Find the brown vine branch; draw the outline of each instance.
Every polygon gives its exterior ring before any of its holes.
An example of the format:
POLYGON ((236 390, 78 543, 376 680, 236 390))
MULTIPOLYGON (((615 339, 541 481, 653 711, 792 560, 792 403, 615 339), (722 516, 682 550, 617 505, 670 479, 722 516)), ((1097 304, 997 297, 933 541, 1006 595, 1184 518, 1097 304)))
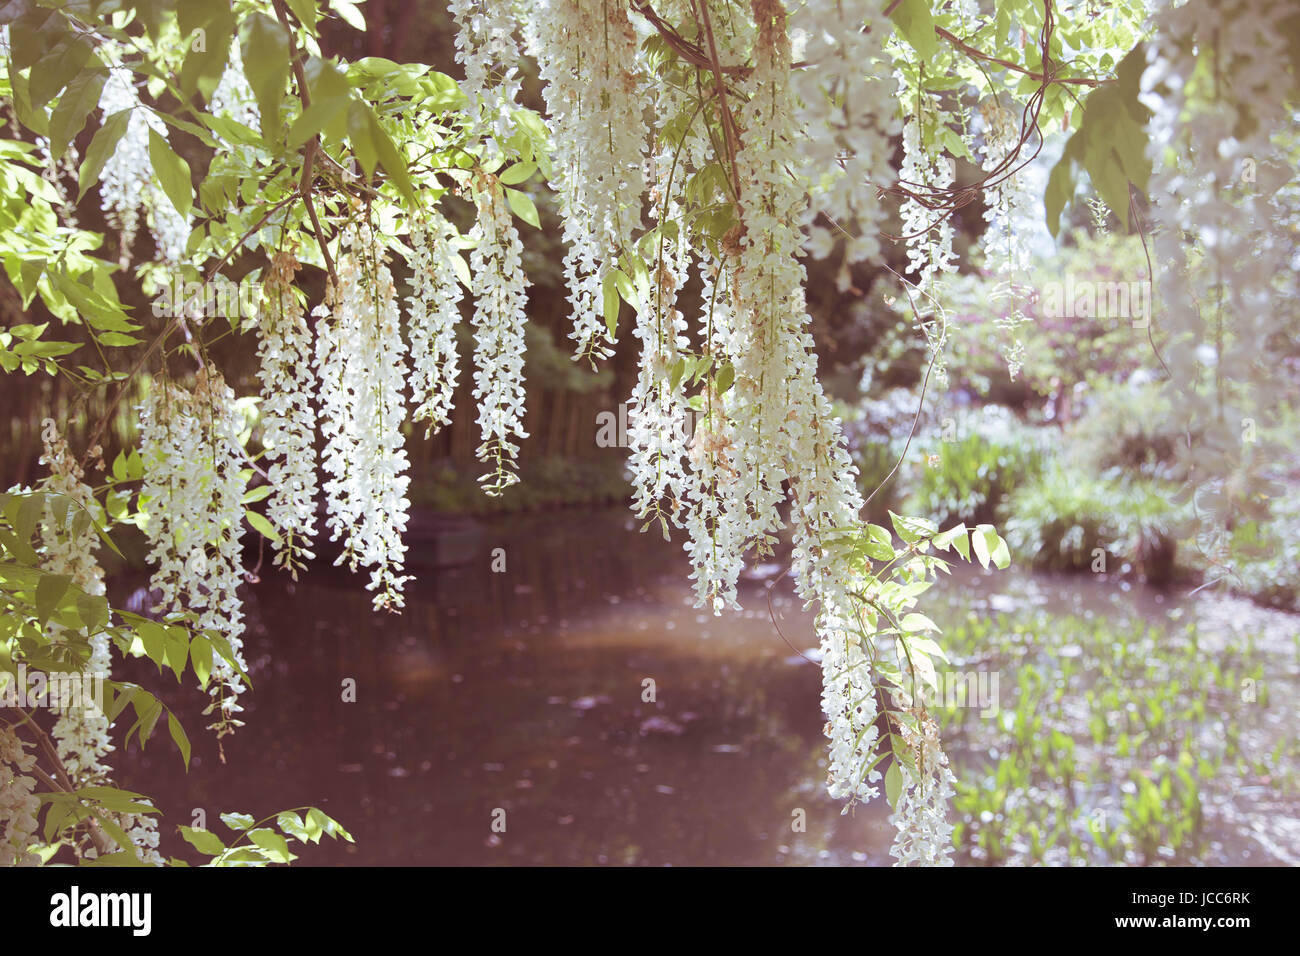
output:
MULTIPOLYGON (((320 149, 320 134, 315 134, 303 147, 303 168, 298 189, 315 232, 332 288, 338 288, 338 279, 312 199, 312 191, 316 160, 320 149)), ((295 78, 299 98, 305 112, 311 105, 309 89, 284 0, 272 0, 275 12, 288 37, 291 68, 295 78)))
POLYGON ((738 201, 740 196, 739 176, 736 164, 739 140, 734 120, 727 101, 724 71, 719 59, 708 8, 708 0, 699 0, 699 16, 708 47, 709 64, 715 79, 715 93, 717 97, 729 167, 733 183, 733 191, 738 201))
POLYGON ((1044 53, 1044 73, 1038 73, 1007 60, 986 53, 971 45, 942 27, 935 26, 933 31, 970 57, 995 64, 1040 82, 1048 84, 1054 83, 1079 85, 1093 87, 1113 82, 1113 80, 1100 80, 1083 77, 1057 77, 1054 71, 1048 71, 1049 55, 1044 53))
MULTIPOLYGON (((32 769, 51 792, 63 792, 74 795, 78 789, 73 782, 48 735, 32 718, 30 714, 20 708, 15 708, 22 716, 23 722, 31 728, 38 744, 45 753, 55 771, 58 779, 54 779, 38 765, 34 765, 32 769)), ((78 798, 78 802, 90 813, 86 819, 87 829, 97 851, 102 856, 115 851, 116 843, 104 833, 94 816, 94 810, 78 798)))

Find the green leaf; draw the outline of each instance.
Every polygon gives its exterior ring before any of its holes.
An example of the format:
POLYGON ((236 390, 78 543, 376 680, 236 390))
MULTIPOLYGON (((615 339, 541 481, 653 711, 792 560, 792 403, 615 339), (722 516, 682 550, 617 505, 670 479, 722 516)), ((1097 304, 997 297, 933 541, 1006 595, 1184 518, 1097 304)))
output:
POLYGON ((84 786, 77 792, 80 797, 97 802, 106 809, 119 813, 146 814, 157 813, 157 809, 149 802, 149 798, 141 794, 109 786, 84 786))
POLYGON ((232 812, 220 814, 220 820, 233 830, 242 831, 247 830, 256 823, 256 819, 252 815, 232 812))
MULTIPOLYGON (((277 824, 282 831, 304 843, 311 842, 311 833, 297 814, 291 811, 282 811, 277 817, 277 824)), ((316 829, 318 840, 320 829, 316 829)))
POLYGON ((410 203, 414 198, 408 169, 405 159, 397 148, 373 111, 367 107, 366 111, 371 129, 370 135, 379 163, 398 188, 403 197, 410 203))
POLYGON ((717 394, 720 395, 724 394, 730 389, 734 382, 735 376, 735 368, 729 361, 723 365, 718 371, 714 380, 714 387, 717 394))
POLYGON ((602 289, 603 315, 610 337, 614 337, 616 333, 620 307, 621 303, 616 279, 612 271, 603 276, 601 285, 602 289))
POLYGON ((903 779, 896 759, 891 764, 885 775, 885 786, 887 799, 892 808, 896 808, 902 793, 903 779))
POLYGON ((138 738, 142 751, 151 737, 157 722, 163 711, 162 702, 152 695, 142 690, 133 695, 132 704, 137 714, 139 729, 138 738))
POLYGON ((87 149, 84 160, 79 170, 79 199, 84 196, 88 189, 97 182, 104 165, 112 155, 128 127, 131 110, 122 110, 107 118, 104 123, 96 132, 87 149))
POLYGON ((290 69, 287 33, 279 23, 261 13, 254 13, 247 18, 248 34, 242 49, 242 57, 246 76, 259 106, 263 136, 273 141, 283 135, 281 119, 281 102, 286 92, 290 69))
POLYGON ((355 29, 362 32, 366 32, 366 23, 356 4, 350 0, 330 0, 330 6, 342 19, 355 29))
POLYGON ((177 718, 169 712, 168 717, 169 732, 181 753, 187 772, 189 768, 191 752, 191 746, 185 731, 177 718))
POLYGON ((864 528, 859 540, 859 547, 869 557, 875 560, 890 561, 897 555, 893 545, 893 538, 889 531, 881 526, 868 523, 864 528))
POLYGON ((287 0, 289 7, 302 25, 315 36, 317 32, 316 26, 319 18, 319 13, 315 0, 287 0))
POLYGON ((291 148, 297 148, 314 136, 330 128, 332 123, 352 101, 352 90, 347 78, 332 61, 312 57, 303 69, 311 92, 311 105, 300 114, 290 127, 286 144, 291 148))
POLYGON ((71 579, 69 575, 49 574, 43 574, 38 583, 36 591, 36 605, 38 621, 42 627, 54 613, 69 590, 71 579))
POLYGON ((77 598, 77 611, 88 633, 93 635, 101 631, 108 622, 110 615, 108 603, 103 597, 87 594, 80 594, 77 598))
POLYGON ((268 519, 259 513, 251 510, 246 510, 245 515, 250 525, 256 530, 274 543, 278 545, 281 541, 280 537, 268 519))
POLYGON ((62 157, 69 144, 83 128, 90 113, 97 105, 108 75, 107 70, 100 69, 81 73, 68 85, 53 112, 50 123, 50 140, 51 158, 56 160, 62 157))
POLYGON ((251 841, 267 853, 274 862, 289 863, 293 858, 285 838, 272 830, 264 828, 249 831, 248 836, 251 841))
POLYGON ((167 630, 163 625, 153 621, 144 620, 136 626, 136 634, 147 657, 157 665, 160 672, 166 657, 167 630))
POLYGON ((521 191, 513 189, 504 189, 511 209, 517 217, 536 228, 540 228, 540 222, 537 209, 531 197, 521 191))
POLYGON ((468 267, 463 256, 458 253, 452 253, 450 257, 453 270, 456 274, 457 278, 461 284, 466 290, 470 290, 472 282, 472 278, 468 267))
POLYGON ((152 166, 161 186, 175 208, 183 217, 188 216, 193 204, 193 193, 188 163, 175 152, 165 138, 160 135, 151 127, 149 131, 149 153, 152 166))
POLYGON ((1060 226, 1060 216, 1065 207, 1072 201, 1075 189, 1074 170, 1078 157, 1082 150, 1082 141, 1076 132, 1068 141, 1061 157, 1050 172, 1044 198, 1046 223, 1049 231, 1053 238, 1057 237, 1060 226))
POLYGON ((988 540, 981 528, 977 528, 971 538, 976 558, 985 569, 989 567, 990 552, 988 540))
POLYGON ((224 843, 213 833, 205 829, 184 826, 180 826, 180 831, 183 837, 199 851, 210 856, 219 856, 226 848, 224 843))
POLYGON ((190 642, 189 649, 190 662, 201 689, 206 689, 212 671, 213 657, 212 645, 204 635, 195 635, 190 642))
POLYGON ((352 836, 336 821, 315 807, 310 807, 307 814, 307 825, 310 829, 314 825, 318 826, 324 834, 336 838, 341 837, 350 842, 354 842, 352 836))
POLYGON ((537 170, 537 164, 533 162, 522 162, 511 166, 502 172, 498 177, 501 183, 508 186, 517 185, 524 182, 532 176, 537 170))
POLYGON ((1001 570, 1009 567, 1011 560, 1009 549, 1005 541, 999 536, 995 535, 996 540, 996 544, 991 551, 991 559, 996 567, 1001 570))
POLYGON ((189 654, 189 633, 186 628, 176 625, 170 625, 165 630, 165 640, 164 663, 173 670, 179 683, 182 676, 189 654))
POLYGON ((918 632, 928 630, 938 632, 940 629, 933 621, 924 614, 914 612, 908 614, 901 619, 900 624, 903 631, 910 632, 918 632))
POLYGON ((938 40, 936 34, 929 0, 903 0, 890 16, 905 39, 913 48, 923 62, 931 61, 938 52, 938 40))
POLYGON ((933 523, 927 519, 916 517, 906 517, 900 516, 890 511, 890 518, 896 532, 905 543, 911 544, 923 538, 934 534, 937 530, 933 523))
POLYGON ((30 102, 33 108, 42 108, 57 94, 77 76, 90 57, 93 49, 89 41, 81 37, 76 37, 58 45, 39 62, 32 66, 29 81, 30 102))

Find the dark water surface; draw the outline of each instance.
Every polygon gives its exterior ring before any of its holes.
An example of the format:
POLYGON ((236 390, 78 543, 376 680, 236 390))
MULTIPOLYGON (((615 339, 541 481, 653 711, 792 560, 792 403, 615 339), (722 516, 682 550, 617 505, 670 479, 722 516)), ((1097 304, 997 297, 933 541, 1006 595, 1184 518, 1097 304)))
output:
MULTIPOLYGON (((307 847, 302 863, 427 864, 640 864, 887 863, 892 830, 880 805, 842 815, 840 804, 826 796, 819 667, 800 658, 773 626, 761 581, 749 581, 742 599, 746 611, 718 618, 694 606, 680 541, 638 531, 625 510, 506 519, 411 537, 407 605, 401 616, 373 613, 365 576, 318 564, 294 584, 272 572, 248 590, 246 651, 255 688, 246 697, 245 727, 223 742, 228 766, 222 767, 189 687, 163 695, 184 719, 196 753, 188 777, 180 774, 175 749, 161 732, 145 753, 116 754, 122 785, 156 795, 166 819, 186 824, 199 807, 219 834, 218 811, 238 810, 259 816, 302 804, 316 804, 351 830, 357 845, 307 847), (342 702, 342 682, 356 680, 357 702, 342 702), (504 548, 505 573, 492 572, 495 548, 504 548), (492 832, 497 809, 505 810, 506 833, 492 832), (655 701, 642 701, 646 679, 654 680, 655 701)), ((784 634, 800 650, 815 645, 810 620, 783 586, 772 597, 784 634)), ((188 853, 175 838, 163 851, 188 853)))
MULTIPOLYGON (((255 687, 245 698, 247 726, 224 741, 226 767, 199 711, 206 700, 189 686, 165 690, 195 744, 192 770, 184 776, 173 744, 159 731, 147 751, 114 754, 122 786, 155 795, 167 821, 188 824, 201 808, 211 829, 230 837, 216 815, 231 810, 262 816, 299 805, 318 805, 352 831, 357 843, 302 848, 301 862, 311 864, 888 864, 892 834, 883 800, 847 814, 826 795, 819 667, 799 655, 816 645, 810 622, 773 563, 742 587, 743 612, 718 617, 695 607, 680 537, 667 544, 655 530, 643 535, 625 510, 612 509, 450 524, 417 520, 408 536, 411 582, 401 616, 373 612, 363 576, 319 562, 296 583, 269 569, 247 592, 246 653, 255 687), (356 681, 356 703, 342 701, 346 679, 356 681), (776 579, 770 613, 763 578, 776 579), (642 700, 646 680, 654 680, 654 701, 642 700), (504 809, 505 833, 491 829, 504 809)), ((1142 588, 1092 578, 959 571, 927 594, 925 610, 942 625, 970 612, 983 615, 1036 606, 1049 613, 1165 621, 1175 602, 1142 588)), ((192 855, 174 831, 164 835, 164 852, 192 855)), ((167 687, 149 668, 120 676, 167 687)))

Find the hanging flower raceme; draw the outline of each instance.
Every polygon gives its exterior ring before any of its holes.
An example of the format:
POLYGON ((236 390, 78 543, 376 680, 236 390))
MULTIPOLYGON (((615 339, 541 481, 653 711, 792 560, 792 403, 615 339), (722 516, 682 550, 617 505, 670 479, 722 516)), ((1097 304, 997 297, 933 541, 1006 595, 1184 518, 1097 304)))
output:
POLYGON ((383 250, 372 231, 353 226, 343 233, 337 271, 339 283, 326 297, 329 307, 317 306, 316 370, 320 385, 321 425, 326 441, 322 464, 328 477, 323 485, 332 540, 342 540, 344 547, 335 563, 369 567, 375 609, 399 610, 404 604, 402 588, 411 577, 403 574, 406 547, 402 539, 409 518, 409 462, 400 428, 404 419, 403 383, 407 372, 395 289, 383 250))
MULTIPOLYGON (((688 250, 680 234, 661 234, 651 282, 649 301, 640 305, 634 334, 641 340, 640 367, 628 408, 629 465, 633 475, 633 509, 639 518, 659 519, 666 535, 668 522, 681 528, 687 480, 685 465, 689 435, 689 413, 683 387, 685 353, 688 346, 686 321, 676 304, 678 290, 686 277, 688 250)), ((679 210, 668 198, 673 156, 666 150, 655 165, 659 174, 652 214, 657 221, 672 220, 679 210)))
POLYGON ((39 840, 39 825, 37 817, 42 801, 36 794, 36 782, 32 771, 36 763, 36 755, 27 752, 25 742, 7 726, 0 725, 0 866, 37 866, 42 861, 31 849, 39 840))
MULTIPOLYGON (((989 261, 1013 277, 1020 277, 1029 269, 1032 257, 1029 242, 1034 233, 1029 221, 1035 213, 1035 200, 1026 193, 1027 175, 1021 167, 1026 161, 1027 153, 1017 159, 987 191, 984 217, 988 225, 983 240, 984 250, 989 261)), ((981 168, 988 174, 1003 166, 1021 139, 1021 117, 992 100, 983 107, 984 132, 980 148, 981 168)))
POLYGON ((99 105, 107 121, 123 111, 129 111, 125 131, 100 173, 101 204, 109 223, 121 231, 121 265, 127 265, 138 227, 140 210, 144 210, 156 245, 158 258, 170 263, 179 263, 183 257, 190 233, 189 218, 180 215, 162 190, 153 169, 149 151, 150 131, 165 139, 167 134, 166 124, 154 113, 143 106, 133 84, 133 72, 125 67, 115 66, 110 69, 100 96, 99 105))
MULTIPOLYGON (((1160 13, 1140 84, 1142 102, 1150 109, 1148 155, 1154 165, 1148 188, 1156 285, 1154 323, 1159 326, 1161 359, 1182 397, 1176 404, 1183 428, 1199 440, 1178 446, 1192 473, 1222 477, 1242 468, 1251 449, 1242 439, 1244 423, 1264 422, 1285 403, 1285 377, 1279 374, 1280 351, 1262 346, 1287 327, 1280 318, 1294 307, 1281 282, 1292 282, 1296 261, 1294 234, 1288 234, 1292 214, 1277 186, 1294 176, 1294 169, 1274 140, 1294 129, 1294 117, 1277 91, 1276 64, 1286 58, 1284 20, 1294 12, 1293 4, 1271 0, 1236 0, 1226 3, 1193 0, 1160 13)), ((1204 514, 1223 533, 1230 497, 1220 494, 1204 514)))
MULTIPOLYGON (((808 0, 791 14, 791 27, 802 31, 806 39, 799 58, 806 64, 790 78, 799 101, 798 118, 807 135, 799 142, 803 169, 812 186, 811 200, 802 218, 809 227, 807 249, 819 258, 828 255, 838 238, 846 233, 845 264, 873 259, 880 254, 879 234, 885 215, 877 190, 893 185, 896 177, 892 164, 893 139, 899 132, 896 104, 897 85, 889 79, 883 37, 890 34, 879 5, 865 0, 808 0)), ((841 283, 847 283, 847 270, 841 273, 841 283)))
MULTIPOLYGON (((918 273, 917 288, 923 292, 930 292, 937 274, 956 271, 956 258, 953 249, 954 232, 951 219, 941 211, 931 209, 910 195, 901 204, 902 227, 908 250, 908 270, 918 273)), ((953 162, 928 147, 925 135, 933 135, 941 123, 945 122, 945 114, 934 110, 929 116, 909 117, 903 127, 904 160, 898 180, 912 191, 924 194, 932 194, 950 188, 955 179, 953 162)))
POLYGON ((460 319, 459 304, 463 292, 454 266, 460 255, 451 245, 456 232, 445 218, 435 213, 413 221, 410 235, 412 251, 412 290, 408 300, 413 380, 412 397, 417 406, 413 420, 428 422, 427 435, 449 424, 459 372, 456 329, 460 319))
MULTIPOLYGON (((168 382, 157 382, 140 408, 140 446, 144 472, 140 506, 148 514, 143 528, 150 545, 149 558, 155 567, 149 586, 159 593, 158 608, 168 614, 190 613, 195 630, 213 630, 226 639, 240 668, 244 668, 242 653, 243 612, 237 589, 242 581, 241 546, 244 525, 245 457, 240 438, 243 422, 232 391, 209 365, 199 371, 193 393, 168 382)), ((220 714, 213 726, 221 737, 242 723, 232 716, 242 709, 236 700, 244 688, 239 673, 221 655, 213 660, 211 695, 220 714)))
POLYGON ((520 20, 520 0, 449 0, 448 8, 457 26, 455 44, 457 61, 466 72, 462 88, 468 100, 473 135, 484 133, 500 147, 514 132, 511 113, 519 97, 521 76, 518 66, 520 59, 519 41, 516 36, 520 20))
POLYGON ((648 103, 646 81, 638 66, 638 40, 628 17, 627 4, 613 0, 547 0, 539 5, 529 23, 529 50, 537 58, 553 134, 553 183, 560 201, 567 250, 564 267, 578 357, 593 360, 612 355, 613 334, 604 325, 601 293, 603 280, 642 225, 641 209, 645 193, 645 138, 639 121, 648 103))
POLYGON ((790 173, 798 167, 799 130, 790 89, 790 52, 784 13, 779 3, 760 0, 753 5, 757 31, 754 71, 747 81, 748 99, 739 119, 746 138, 735 159, 740 215, 737 240, 728 242, 733 320, 724 348, 735 370, 735 385, 728 405, 735 424, 735 452, 745 494, 743 537, 756 543, 759 554, 769 552, 782 522, 777 508, 785 496, 783 482, 796 470, 813 463, 789 460, 788 428, 809 411, 796 402, 808 395, 790 391, 788 378, 799 375, 798 365, 806 361, 802 328, 808 321, 801 288, 806 274, 797 257, 802 241, 798 226, 807 202, 806 187, 790 173))
MULTIPOLYGON (((47 498, 41 531, 41 565, 49 573, 68 576, 71 585, 92 596, 105 594, 103 573, 95 556, 100 542, 91 522, 100 519, 98 505, 90 488, 83 482, 83 472, 53 420, 47 419, 42 424, 43 455, 39 461, 51 471, 40 487, 45 494, 60 498, 47 498), (55 501, 63 502, 56 511, 55 501)), ((57 708, 59 715, 53 730, 58 755, 72 779, 81 784, 103 781, 107 768, 101 760, 113 749, 108 737, 110 723, 100 707, 87 707, 79 700, 57 708)), ((101 631, 90 636, 91 654, 84 671, 88 678, 107 679, 111 665, 108 636, 101 631)), ((59 625, 52 622, 48 625, 52 641, 60 641, 59 625)))
POLYGON ((922 711, 914 714, 916 727, 904 723, 900 727, 901 739, 911 759, 897 761, 902 781, 897 804, 891 817, 897 831, 890 853, 899 861, 896 865, 952 866, 952 827, 946 820, 948 806, 953 796, 955 780, 946 755, 942 749, 937 725, 932 717, 922 711))
MULTIPOLYGON (((728 411, 726 398, 711 381, 706 383, 701 409, 688 450, 688 467, 685 488, 687 542, 683 545, 692 562, 691 580, 695 581, 696 606, 709 606, 717 615, 726 607, 738 608, 736 585, 743 566, 746 547, 745 494, 735 449, 734 426, 728 411)), ((705 257, 700 266, 703 308, 701 336, 711 357, 726 357, 733 321, 726 272, 715 258, 705 257)))
POLYGON ((296 579, 297 571, 315 555, 308 547, 316 531, 315 520, 317 483, 315 447, 315 418, 312 405, 316 382, 312 367, 312 341, 300 294, 294 285, 294 276, 300 265, 291 253, 278 251, 271 262, 264 288, 264 307, 257 321, 259 366, 258 376, 262 385, 262 439, 269 465, 267 476, 271 490, 266 515, 279 536, 274 543, 276 564, 286 568, 296 579))
MULTIPOLYGON (((1003 350, 1010 377, 1015 379, 1025 360, 1024 348, 1018 336, 1018 327, 1028 321, 1023 308, 1028 299, 1027 279, 1032 260, 1031 243, 1035 239, 1034 221, 1042 217, 1035 199, 1028 194, 1029 173, 1024 167, 1025 157, 1013 158, 1010 167, 1005 165, 1021 141, 1021 117, 992 100, 982 110, 984 130, 980 149, 982 170, 999 177, 987 188, 984 218, 988 224, 982 240, 986 262, 1002 280, 990 290, 995 303, 995 324, 1010 340, 1003 350)), ((946 369, 940 380, 946 382, 946 369)), ((1050 241, 1050 236, 1037 237, 1050 241)))
POLYGON ((473 321, 476 345, 473 397, 480 403, 478 420, 482 441, 477 451, 478 460, 491 466, 492 471, 479 478, 488 495, 499 495, 505 488, 517 482, 516 461, 519 448, 517 441, 529 437, 523 429, 525 396, 524 380, 526 280, 521 267, 522 245, 499 184, 492 178, 475 185, 477 220, 469 236, 475 243, 471 256, 472 292, 476 300, 473 321))

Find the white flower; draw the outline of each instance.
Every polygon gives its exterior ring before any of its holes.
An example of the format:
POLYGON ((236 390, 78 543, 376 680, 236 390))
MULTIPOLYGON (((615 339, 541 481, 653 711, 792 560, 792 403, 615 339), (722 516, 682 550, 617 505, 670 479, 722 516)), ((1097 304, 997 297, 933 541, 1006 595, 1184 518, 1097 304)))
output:
MULTIPOLYGON (((931 209, 911 196, 902 201, 903 235, 906 239, 909 269, 918 273, 917 288, 923 292, 930 292, 937 274, 956 271, 956 258, 953 248, 954 231, 951 220, 944 212, 931 209)), ((923 194, 931 194, 947 189, 954 184, 954 167, 951 160, 921 141, 920 125, 916 118, 908 117, 903 128, 904 161, 899 177, 901 183, 911 190, 923 194)), ((927 131, 932 135, 938 126, 946 122, 946 113, 936 110, 923 118, 927 131)))
POLYGON ((468 99, 472 134, 486 133, 497 152, 513 132, 511 113, 520 93, 519 43, 515 35, 518 27, 519 15, 515 0, 449 0, 448 9, 457 25, 456 57, 467 75, 461 86, 468 99))
POLYGON ((897 805, 890 818, 898 831, 890 854, 896 857, 896 865, 951 866, 952 838, 953 828, 947 821, 947 808, 952 798, 955 779, 939 741, 938 728, 931 716, 916 714, 920 732, 904 723, 901 728, 902 738, 916 762, 915 768, 903 760, 898 763, 903 782, 897 805))
POLYGON ((409 461, 400 429, 404 418, 403 385, 406 373, 395 287, 377 237, 354 226, 344 232, 338 268, 339 288, 332 290, 332 312, 317 307, 316 371, 320 382, 321 426, 326 442, 322 463, 327 476, 324 486, 331 540, 344 540, 344 548, 336 562, 372 569, 367 589, 374 591, 375 609, 400 609, 404 603, 401 589, 411 577, 403 574, 406 546, 402 539, 409 518, 409 461))
POLYGON ((262 439, 270 463, 268 477, 272 490, 266 516, 279 533, 275 561, 295 575, 304 562, 315 556, 308 547, 316 531, 315 520, 317 481, 314 443, 315 421, 311 400, 317 382, 311 365, 312 345, 300 294, 292 283, 299 264, 290 253, 280 252, 273 259, 265 286, 265 307, 257 322, 259 366, 258 376, 262 384, 262 439))
POLYGON ((39 858, 30 852, 31 847, 39 841, 37 814, 42 803, 35 794, 35 779, 28 774, 37 762, 35 756, 26 752, 24 742, 7 726, 0 725, 0 866, 39 865, 39 858))
POLYGON ((624 3, 589 0, 541 0, 528 24, 528 49, 537 58, 552 131, 553 184, 559 198, 567 252, 564 262, 577 356, 591 360, 611 356, 614 337, 604 324, 602 305, 602 282, 642 225, 641 209, 645 191, 645 141, 641 118, 648 104, 646 80, 636 55, 639 43, 624 3))
MULTIPOLYGON (((686 320, 676 306, 677 291, 685 279, 688 251, 684 240, 664 238, 659 246, 660 256, 652 265, 650 296, 638 311, 635 335, 641 342, 640 368, 628 407, 628 430, 629 464, 633 474, 633 509, 640 518, 657 518, 661 523, 682 526, 687 485, 684 461, 688 453, 688 411, 680 375, 675 388, 672 381, 674 364, 683 359, 688 346, 686 320), (668 501, 668 510, 662 508, 665 497, 668 501)), ((657 158, 658 187, 655 195, 662 198, 668 195, 667 177, 672 166, 672 152, 667 150, 657 158)), ((655 208, 656 218, 677 215, 676 203, 667 208, 655 208)))
MULTIPOLYGON (((823 215, 856 238, 846 244, 846 258, 850 263, 875 258, 880 252, 879 234, 885 214, 876 192, 894 183, 892 138, 898 134, 896 102, 897 85, 889 77, 882 40, 890 32, 878 5, 864 0, 808 0, 791 14, 792 30, 801 30, 806 38, 800 58, 806 65, 791 76, 794 92, 799 97, 798 120, 807 132, 800 142, 801 165, 812 187, 811 201, 802 218, 806 224, 823 215)), ((825 228, 811 231, 809 251, 819 258, 829 253, 831 233, 825 228)))
MULTIPOLYGON (((161 593, 158 609, 167 613, 193 612, 198 630, 213 629, 226 638, 240 667, 244 667, 242 655, 243 611, 237 590, 244 577, 240 550, 244 524, 244 453, 238 437, 243 424, 232 391, 211 366, 200 369, 193 393, 167 382, 156 382, 140 409, 140 449, 145 471, 140 501, 148 516, 143 529, 150 544, 149 559, 156 566, 149 585, 161 593)), ((219 735, 232 730, 231 717, 241 709, 236 700, 244 688, 237 671, 221 656, 214 658, 212 694, 222 713, 216 724, 219 735)))
POLYGON ((524 377, 526 282, 519 259, 523 248, 500 186, 493 179, 475 190, 478 217, 469 238, 476 243, 471 254, 472 291, 476 300, 473 318, 476 346, 473 396, 479 403, 478 423, 483 441, 477 450, 477 458, 493 468, 479 479, 485 492, 495 496, 519 480, 516 472, 517 440, 529 437, 523 429, 525 396, 524 377))
POLYGON ((412 396, 417 405, 413 420, 429 422, 426 435, 449 423, 459 372, 456 330, 460 320, 458 304, 463 296, 452 258, 459 255, 451 244, 455 229, 440 215, 436 213, 413 222, 411 230, 413 292, 408 298, 410 313, 409 325, 413 371, 412 396))

